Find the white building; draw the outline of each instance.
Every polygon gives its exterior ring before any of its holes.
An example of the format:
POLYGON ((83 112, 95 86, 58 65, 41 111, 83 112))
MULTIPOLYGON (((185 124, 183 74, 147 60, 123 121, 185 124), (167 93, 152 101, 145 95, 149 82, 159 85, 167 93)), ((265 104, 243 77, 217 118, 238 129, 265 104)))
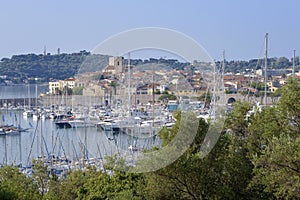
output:
POLYGON ((73 89, 75 86, 75 78, 68 78, 68 79, 56 81, 49 82, 49 93, 52 94, 57 94, 60 90, 61 92, 64 88, 68 87, 66 88, 73 89))
POLYGON ((54 82, 49 82, 49 93, 52 94, 56 94, 60 89, 60 82, 58 81, 52 81, 54 82))

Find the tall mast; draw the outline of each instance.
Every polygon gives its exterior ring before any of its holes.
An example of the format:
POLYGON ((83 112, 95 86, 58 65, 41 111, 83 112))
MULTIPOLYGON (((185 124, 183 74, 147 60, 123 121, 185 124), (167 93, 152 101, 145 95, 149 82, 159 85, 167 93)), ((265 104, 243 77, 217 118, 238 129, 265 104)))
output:
POLYGON ((28 92, 27 90, 28 94, 28 108, 30 111, 31 103, 30 90, 30 84, 28 81, 28 92))
POLYGON ((215 118, 216 116, 216 95, 217 97, 216 90, 217 86, 215 85, 217 84, 216 81, 216 65, 214 62, 213 69, 213 85, 214 83, 213 90, 212 98, 213 102, 212 100, 213 105, 211 106, 212 112, 211 110, 212 114, 213 119, 217 119, 215 118))
POLYGON ((225 99, 224 97, 225 93, 224 89, 225 91, 224 86, 224 79, 225 63, 225 50, 223 50, 222 53, 222 60, 223 58, 222 64, 221 75, 221 79, 222 95, 222 100, 221 98, 222 102, 221 103, 225 105, 225 99))
POLYGON ((37 108, 37 103, 38 93, 37 89, 38 91, 37 80, 38 80, 36 77, 35 82, 36 80, 35 87, 35 108, 37 108))
POLYGON ((128 52, 128 105, 129 117, 130 115, 131 99, 131 76, 130 61, 130 52, 128 52))
POLYGON ((7 152, 7 137, 5 133, 4 137, 4 141, 5 153, 5 163, 4 161, 5 165, 7 165, 8 162, 7 155, 8 157, 7 152))
POLYGON ((267 66, 268 50, 268 33, 266 33, 265 38, 265 76, 264 80, 265 84, 264 82, 265 86, 264 97, 264 103, 266 107, 267 103, 267 66))
POLYGON ((38 119, 40 119, 40 131, 41 129, 40 135, 41 139, 40 137, 41 152, 41 156, 43 157, 44 155, 44 151, 43 140, 44 142, 43 133, 43 128, 42 121, 44 121, 40 118, 42 117, 40 113, 38 113, 38 119))
POLYGON ((296 50, 293 50, 293 65, 292 78, 295 79, 295 54, 296 50))
POLYGON ((152 64, 152 127, 154 127, 154 112, 155 100, 155 96, 153 95, 155 95, 154 91, 155 93, 154 80, 154 64, 152 64))
POLYGON ((88 147, 87 132, 87 128, 85 123, 84 132, 84 158, 87 159, 88 159, 88 147))
POLYGON ((21 141, 22 143, 21 136, 23 134, 19 134, 19 154, 20 152, 19 156, 20 162, 19 163, 22 168, 22 148, 21 143, 22 145, 21 141))

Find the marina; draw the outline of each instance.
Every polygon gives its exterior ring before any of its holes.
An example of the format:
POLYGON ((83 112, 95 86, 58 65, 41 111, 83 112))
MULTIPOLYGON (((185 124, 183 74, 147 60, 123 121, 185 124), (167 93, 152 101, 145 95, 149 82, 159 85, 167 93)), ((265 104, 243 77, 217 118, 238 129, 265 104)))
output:
MULTIPOLYGON (((80 160, 87 160, 91 159, 96 160, 102 159, 106 156, 111 156, 115 154, 128 153, 129 146, 133 144, 138 145, 140 149, 144 149, 149 148, 153 145, 159 145, 159 141, 155 137, 138 139, 138 138, 120 132, 97 129, 96 125, 90 126, 84 125, 68 127, 58 127, 55 119, 41 119, 35 120, 31 117, 22 117, 22 111, 2 111, 3 118, 10 124, 15 123, 15 116, 19 116, 16 120, 25 131, 18 131, 17 134, 0 134, 0 154, 1 156, 0 161, 1 165, 16 165, 28 167, 32 164, 32 160, 40 158, 47 158, 45 162, 48 162, 48 158, 63 158, 70 160, 72 164, 80 162, 80 160)), ((74 120, 69 122, 75 122, 74 120)))
MULTIPOLYGON (((24 173, 29 174, 35 160, 39 160, 51 170, 60 173, 76 169, 84 169, 88 166, 94 166, 100 170, 104 170, 106 156, 116 156, 123 159, 127 166, 135 166, 144 153, 155 147, 159 148, 161 144, 158 134, 162 128, 172 128, 176 121, 174 114, 177 110, 194 112, 196 118, 215 119, 216 113, 220 112, 217 108, 216 88, 221 80, 216 75, 212 76, 211 69, 195 76, 200 85, 199 77, 205 74, 207 78, 214 78, 214 82, 209 84, 202 84, 206 89, 203 100, 198 99, 199 91, 177 70, 164 68, 155 70, 158 66, 153 65, 139 66, 130 65, 130 54, 128 52, 127 63, 123 57, 110 57, 108 66, 101 72, 88 72, 63 80, 56 80, 50 81, 48 87, 37 83, 24 85, 20 89, 16 86, 4 87, 3 92, 1 109, 2 121, 2 126, 11 125, 18 128, 16 134, 7 134, 4 130, 0 140, 1 144, 0 151, 0 165, 19 166, 24 173), (214 93, 210 97, 213 104, 207 103, 207 93, 210 87, 214 88, 214 93), (81 94, 74 92, 81 88, 81 94), (114 67, 113 73, 107 70, 114 67), (106 78, 100 79, 105 74, 106 78), (11 91, 16 92, 12 96, 11 91)), ((218 108, 223 109, 221 103, 218 108)))
MULTIPOLYGON (((49 170, 60 175, 66 174, 69 170, 84 169, 88 166, 95 166, 97 169, 104 170, 105 157, 115 155, 124 158, 128 165, 135 165, 139 155, 145 150, 160 146, 161 142, 158 136, 159 130, 164 127, 171 128, 176 122, 172 112, 178 108, 183 109, 193 110, 199 113, 199 118, 204 107, 203 102, 188 102, 186 99, 184 104, 177 104, 180 102, 172 101, 168 104, 154 103, 156 104, 133 105, 128 109, 127 105, 100 105, 90 104, 88 100, 86 104, 66 104, 60 104, 42 105, 39 98, 37 106, 24 104, 16 106, 8 104, 3 104, 0 110, 1 114, 0 139, 0 166, 8 165, 20 167, 20 170, 27 174, 30 174, 34 160, 39 160, 45 165, 47 165, 49 170)), ((69 95, 68 99, 75 99, 69 95)), ((57 98, 63 98, 63 96, 57 98)))
POLYGON ((207 199, 300 199, 300 68, 299 11, 300 1, 286 1, 91 1, 87 2, 73 1, 1 1, 0 114, 0 200, 13 199, 22 200, 107 199, 118 200, 207 199))
MULTIPOLYGON (((75 78, 69 78, 57 81, 50 81, 48 86, 36 83, 19 86, 6 86, 2 88, 3 94, 0 106, 2 119, 1 128, 2 132, 0 140, 2 144, 0 148, 0 166, 8 165, 17 166, 26 174, 30 174, 35 161, 39 161, 51 171, 60 174, 76 169, 84 170, 89 166, 93 166, 100 170, 104 170, 106 156, 116 156, 123 159, 127 166, 135 166, 139 160, 143 158, 144 152, 155 147, 159 148, 161 144, 158 134, 162 128, 172 128, 177 121, 173 114, 178 110, 194 112, 196 118, 215 119, 214 116, 218 111, 211 108, 212 105, 206 104, 206 93, 202 102, 197 99, 198 92, 185 79, 182 75, 175 70, 166 71, 156 74, 155 66, 151 65, 145 68, 139 66, 133 67, 130 63, 130 53, 128 53, 127 65, 123 57, 110 57, 108 68, 113 66, 118 73, 113 76, 105 71, 102 73, 109 77, 103 80, 95 79, 95 74, 100 76, 99 72, 78 74, 75 78), (82 95, 73 91, 82 87, 82 95), (170 78, 174 79, 172 85, 168 83, 170 78), (149 75, 140 77, 142 72, 149 75), (172 78, 166 75, 172 73, 172 78)), ((216 98, 215 94, 211 98, 216 106, 216 98)), ((208 72, 207 77, 211 76, 208 72)))

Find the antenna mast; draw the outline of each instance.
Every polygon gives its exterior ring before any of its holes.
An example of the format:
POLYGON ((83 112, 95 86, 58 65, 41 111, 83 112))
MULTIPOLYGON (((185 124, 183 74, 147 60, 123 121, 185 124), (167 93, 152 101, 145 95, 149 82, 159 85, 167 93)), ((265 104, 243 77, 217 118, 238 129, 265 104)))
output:
POLYGON ((47 53, 46 50, 46 45, 44 45, 44 52, 43 53, 45 57, 47 53))

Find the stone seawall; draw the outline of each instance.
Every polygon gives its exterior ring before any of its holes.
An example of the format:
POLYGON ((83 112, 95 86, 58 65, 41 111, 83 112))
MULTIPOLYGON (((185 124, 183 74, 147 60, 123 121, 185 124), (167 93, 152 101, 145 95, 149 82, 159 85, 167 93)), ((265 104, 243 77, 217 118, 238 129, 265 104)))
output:
MULTIPOLYGON (((59 105, 67 105, 71 106, 86 105, 92 106, 93 105, 108 105, 115 104, 116 102, 120 104, 126 103, 127 105, 128 100, 128 96, 105 96, 106 97, 100 96, 88 96, 76 95, 64 96, 47 95, 40 97, 38 103, 44 106, 50 106, 54 104, 59 105)), ((131 104, 146 104, 152 101, 152 95, 132 95, 131 100, 131 104)), ((158 101, 159 96, 157 94, 155 97, 155 101, 158 101)))
MULTIPOLYGON (((117 102, 120 104, 126 103, 127 105, 128 100, 128 96, 104 96, 106 97, 100 96, 92 96, 72 95, 68 96, 50 95, 46 95, 38 98, 24 98, 4 99, 0 99, 0 107, 13 106, 29 106, 29 102, 32 107, 36 106, 41 106, 62 105, 67 105, 71 106, 86 105, 92 106, 93 105, 107 105, 114 104, 117 102)), ((264 97, 243 96, 239 94, 226 94, 225 97, 226 104, 231 97, 235 100, 248 101, 252 103, 259 102, 262 104, 264 103, 263 98, 264 97)), ((152 95, 131 95, 131 105, 138 104, 146 104, 152 101, 152 95)), ((279 97, 268 97, 268 104, 272 104, 278 101, 279 97)), ((155 101, 158 101, 159 95, 155 95, 155 101)))

